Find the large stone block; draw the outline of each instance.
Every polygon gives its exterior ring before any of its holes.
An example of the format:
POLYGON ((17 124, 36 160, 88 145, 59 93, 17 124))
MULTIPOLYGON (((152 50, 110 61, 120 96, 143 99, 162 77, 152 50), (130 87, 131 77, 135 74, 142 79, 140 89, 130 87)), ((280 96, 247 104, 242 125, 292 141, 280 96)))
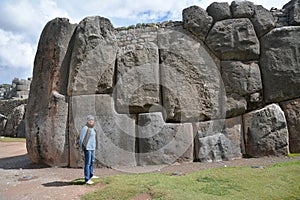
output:
POLYGON ((233 17, 234 18, 252 18, 255 12, 254 6, 253 2, 247 1, 233 1, 230 6, 233 17))
POLYGON ((262 78, 264 90, 264 99, 267 103, 284 101, 285 100, 294 99, 300 97, 300 50, 300 27, 283 27, 274 29, 263 37, 261 39, 261 50, 260 65, 262 74, 262 78))
POLYGON ((173 164, 172 163, 180 161, 191 162, 193 161, 193 133, 192 124, 190 123, 181 124, 177 123, 172 124, 166 123, 163 120, 162 113, 146 113, 144 114, 140 114, 138 118, 138 129, 137 133, 138 141, 138 164, 143 166, 144 165, 173 164))
POLYGON ((12 113, 8 115, 7 119, 7 123, 6 123, 4 135, 8 136, 19 137, 25 137, 24 117, 25 115, 25 105, 23 104, 19 106, 18 106, 13 109, 12 113))
POLYGON ((225 87, 227 93, 236 93, 242 96, 254 93, 262 90, 262 86, 261 75, 259 65, 255 62, 251 62, 245 63, 238 61, 223 61, 221 64, 221 72, 225 87))
POLYGON ((222 118, 225 114, 223 106, 225 101, 225 97, 222 79, 218 68, 213 58, 202 45, 191 37, 183 29, 161 29, 158 33, 158 45, 160 49, 161 69, 161 78, 163 105, 165 110, 164 115, 166 121, 184 122, 185 121, 198 121, 206 119, 222 118))
POLYGON ((261 105, 259 104, 263 102, 261 98, 254 99, 250 97, 253 94, 260 94, 262 91, 262 85, 260 69, 256 62, 251 62, 229 61, 221 61, 221 72, 224 83, 227 96, 227 102, 226 107, 227 117, 233 117, 242 114, 244 114, 246 110, 251 109, 257 105, 261 105))
POLYGON ((260 45, 253 26, 250 20, 246 18, 242 18, 240 19, 229 19, 216 22, 213 27, 208 34, 206 41, 207 45, 216 53, 221 60, 237 60, 241 61, 248 60, 255 60, 259 58, 260 50, 260 45))
POLYGON ((76 30, 74 37, 74 45, 71 58, 69 80, 68 91, 68 95, 83 95, 101 93, 111 93, 112 91, 114 76, 114 70, 117 51, 117 41, 114 32, 114 27, 108 19, 97 16, 93 17, 87 17, 81 21, 76 30))
POLYGON ((277 104, 271 104, 262 109, 253 111, 243 115, 245 138, 246 154, 256 157, 270 156, 273 155, 277 156, 282 155, 286 155, 289 153, 288 146, 288 132, 286 120, 284 113, 281 109, 277 104))
POLYGON ((235 93, 230 93, 232 94, 227 94, 226 99, 226 103, 225 107, 226 111, 226 118, 235 117, 233 116, 238 116, 245 113, 247 110, 247 106, 248 106, 246 98, 242 96, 235 93))
POLYGON ((160 100, 160 86, 159 63, 159 54, 157 45, 153 43, 141 43, 143 44, 130 45, 120 48, 118 53, 117 64, 117 82, 114 91, 116 94, 116 105, 118 113, 137 113, 153 111, 161 111, 160 100))
POLYGON ((196 160, 203 162, 209 162, 216 161, 229 160, 241 158, 244 151, 243 135, 242 118, 240 117, 223 120, 215 120, 197 123, 194 125, 195 137, 195 152, 196 160))
POLYGON ((251 20, 253 24, 258 37, 260 38, 262 36, 268 32, 275 27, 275 19, 270 11, 269 11, 262 6, 260 5, 255 5, 254 10, 255 8, 255 13, 253 17, 251 20))
POLYGON ((207 34, 211 27, 213 20, 214 19, 210 16, 208 14, 205 10, 197 6, 190 6, 192 7, 185 8, 182 12, 183 27, 190 31, 200 39, 204 41, 207 34))
POLYGON ((300 99, 296 99, 294 100, 293 100, 282 102, 280 104, 285 114, 286 119, 289 132, 289 148, 291 153, 300 153, 300 99))
POLYGON ((289 25, 299 26, 300 24, 300 1, 298 0, 291 0, 291 1, 284 5, 283 8, 283 9, 288 16, 288 21, 289 25))
POLYGON ((70 167, 78 167, 83 166, 83 157, 81 154, 78 143, 80 132, 86 123, 86 116, 90 114, 95 117, 95 128, 97 132, 98 148, 95 153, 95 161, 97 165, 112 167, 123 166, 136 166, 135 149, 135 121, 134 117, 116 113, 115 108, 114 101, 112 97, 106 94, 101 95, 84 95, 71 97, 70 122, 69 134, 70 142, 70 167))
POLYGON ((68 131, 67 132, 68 122, 68 102, 65 97, 67 85, 65 78, 67 76, 66 72, 69 71, 68 65, 63 65, 69 44, 72 35, 74 31, 75 25, 70 24, 68 19, 57 18, 47 23, 41 35, 38 48, 35 59, 33 75, 25 118, 27 150, 30 158, 34 163, 43 162, 49 165, 63 166, 67 166, 69 162, 68 131))
POLYGON ((231 11, 228 3, 226 2, 214 2, 208 6, 207 9, 208 14, 213 17, 213 18, 215 22, 220 21, 222 20, 231 18, 231 11))

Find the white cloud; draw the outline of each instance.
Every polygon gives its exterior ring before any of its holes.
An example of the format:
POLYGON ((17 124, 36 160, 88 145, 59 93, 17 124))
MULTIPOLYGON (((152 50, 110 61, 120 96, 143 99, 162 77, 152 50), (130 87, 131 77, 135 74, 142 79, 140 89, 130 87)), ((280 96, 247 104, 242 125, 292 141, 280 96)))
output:
POLYGON ((31 70, 32 68, 35 51, 36 47, 32 43, 26 42, 26 39, 21 35, 9 32, 3 31, 5 30, 0 29, 0 65, 3 66, 15 68, 27 68, 31 70))
POLYGON ((17 0, 15 1, 1 1, 0 6, 0 68, 2 72, 0 75, 0 81, 3 82, 3 81, 7 82, 7 75, 5 78, 3 71, 14 73, 13 77, 28 78, 23 76, 31 76, 33 67, 34 58, 40 33, 47 22, 56 17, 60 16, 65 17, 69 17, 66 11, 57 7, 56 1, 48 0, 40 0, 36 1, 22 0, 17 0), (18 73, 18 70, 23 73, 18 73))

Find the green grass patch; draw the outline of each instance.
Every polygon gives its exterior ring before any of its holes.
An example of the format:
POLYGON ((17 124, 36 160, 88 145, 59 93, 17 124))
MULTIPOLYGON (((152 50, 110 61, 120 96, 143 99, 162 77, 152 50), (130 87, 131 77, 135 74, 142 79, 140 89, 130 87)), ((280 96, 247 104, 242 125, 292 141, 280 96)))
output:
POLYGON ((0 136, 0 142, 26 142, 26 138, 20 138, 12 137, 8 137, 0 136))
POLYGON ((147 193, 151 195, 152 199, 171 200, 192 199, 190 200, 207 199, 245 199, 249 200, 254 199, 300 199, 300 161, 281 163, 265 168, 237 167, 231 167, 203 170, 182 176, 172 176, 169 174, 159 174, 155 173, 147 174, 118 175, 99 179, 104 186, 93 192, 83 195, 82 199, 87 200, 96 199, 100 199, 110 200, 108 199, 121 200, 132 199, 138 195, 147 193))
POLYGON ((290 153, 288 156, 292 158, 295 157, 300 157, 300 153, 290 153))

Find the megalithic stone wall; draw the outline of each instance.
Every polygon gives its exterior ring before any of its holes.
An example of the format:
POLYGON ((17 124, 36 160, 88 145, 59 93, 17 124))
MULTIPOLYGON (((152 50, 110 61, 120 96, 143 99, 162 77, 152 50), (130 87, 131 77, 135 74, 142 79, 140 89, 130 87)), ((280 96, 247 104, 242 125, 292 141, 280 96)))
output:
POLYGON ((114 167, 125 166, 170 164, 176 162, 207 162, 238 159, 245 155, 257 157, 286 155, 290 152, 299 152, 299 131, 300 67, 300 51, 299 0, 292 0, 281 9, 273 9, 269 11, 261 6, 247 1, 227 3, 213 3, 205 10, 197 6, 192 6, 183 10, 182 21, 141 24, 128 27, 114 28, 108 19, 97 16, 84 18, 79 24, 70 24, 67 19, 54 19, 47 24, 42 32, 36 57, 33 76, 26 115, 27 149, 32 162, 41 162, 51 165, 78 167, 83 165, 83 156, 77 144, 81 128, 85 125, 88 113, 94 115, 96 120, 97 139, 99 147, 96 151, 96 165, 114 167))

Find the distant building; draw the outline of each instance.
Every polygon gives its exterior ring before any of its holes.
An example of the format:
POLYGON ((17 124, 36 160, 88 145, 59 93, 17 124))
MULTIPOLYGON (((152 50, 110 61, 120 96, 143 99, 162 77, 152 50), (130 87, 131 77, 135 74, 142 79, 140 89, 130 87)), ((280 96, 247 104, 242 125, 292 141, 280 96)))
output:
POLYGON ((30 86, 31 82, 32 79, 30 78, 26 79, 28 80, 15 78, 12 80, 12 84, 9 88, 7 84, 3 85, 0 86, 0 98, 10 99, 12 98, 16 98, 27 99, 29 95, 30 86))

